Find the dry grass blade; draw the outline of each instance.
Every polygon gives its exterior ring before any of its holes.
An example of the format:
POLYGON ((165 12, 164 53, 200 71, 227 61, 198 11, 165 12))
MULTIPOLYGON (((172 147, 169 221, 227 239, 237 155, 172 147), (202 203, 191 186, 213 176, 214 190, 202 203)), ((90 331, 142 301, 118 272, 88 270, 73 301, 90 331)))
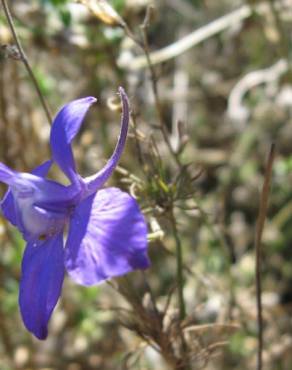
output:
POLYGON ((223 324, 215 323, 211 323, 213 324, 209 324, 195 325, 187 326, 185 329, 186 332, 196 332, 200 334, 202 334, 207 331, 214 331, 218 333, 223 333, 221 332, 228 333, 232 333, 240 329, 240 325, 236 324, 227 324, 221 323, 223 324))

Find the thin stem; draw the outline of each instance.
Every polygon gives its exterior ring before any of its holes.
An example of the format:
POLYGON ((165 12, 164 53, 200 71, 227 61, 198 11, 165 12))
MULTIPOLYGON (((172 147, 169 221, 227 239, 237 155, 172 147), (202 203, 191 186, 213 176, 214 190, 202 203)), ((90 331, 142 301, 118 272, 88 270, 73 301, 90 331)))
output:
POLYGON ((160 101, 159 96, 157 81, 157 77, 153 66, 150 57, 149 44, 148 40, 147 29, 149 26, 151 7, 152 6, 148 7, 144 22, 141 26, 143 41, 143 46, 142 48, 145 54, 145 57, 147 61, 147 65, 149 69, 151 82, 153 91, 156 109, 158 116, 159 122, 159 126, 163 136, 163 138, 169 150, 176 162, 179 167, 181 166, 177 153, 174 150, 170 142, 169 135, 167 129, 165 125, 160 101))
POLYGON ((128 26, 124 21, 121 25, 128 37, 132 39, 136 44, 143 52, 146 63, 146 67, 148 67, 150 72, 150 79, 152 86, 155 104, 159 122, 159 127, 162 133, 164 140, 178 167, 181 167, 181 163, 179 159, 179 154, 181 153, 175 151, 171 144, 168 131, 165 125, 158 91, 157 78, 153 64, 150 57, 150 52, 147 31, 149 25, 152 6, 148 6, 143 24, 141 25, 142 37, 141 41, 136 37, 128 26))
POLYGON ((178 294, 179 308, 180 316, 180 320, 183 320, 185 318, 186 314, 185 304, 184 300, 183 291, 184 282, 183 275, 183 255, 181 241, 178 234, 176 222, 172 210, 171 214, 171 218, 172 228, 176 246, 176 252, 177 270, 176 272, 177 276, 178 294))
MULTIPOLYGON (((184 284, 183 271, 184 268, 183 263, 183 254, 181 241, 179 237, 175 218, 173 212, 173 207, 170 214, 171 218, 172 229, 175 241, 176 249, 176 255, 177 269, 176 273, 177 283, 178 296, 179 308, 179 315, 180 321, 184 320, 186 316, 186 311, 184 298, 183 291, 184 284)), ((182 347, 181 348, 182 352, 180 358, 176 363, 174 369, 177 370, 190 370, 188 352, 188 350, 183 331, 181 329, 180 333, 181 343, 182 347)))
POLYGON ((274 160, 275 154, 275 144, 272 144, 269 155, 266 168, 264 182, 260 198, 259 212, 258 217, 255 238, 256 264, 255 268, 256 276, 256 291, 257 313, 258 335, 257 367, 257 370, 262 370, 262 363, 263 341, 263 325, 262 304, 261 295, 262 291, 261 280, 262 254, 262 250, 261 243, 263 230, 267 212, 269 194, 270 190, 271 179, 272 173, 272 168, 274 160))
POLYGON ((11 14, 8 6, 6 0, 1 0, 5 15, 9 25, 12 34, 20 55, 21 59, 25 66, 34 86, 42 105, 48 120, 51 125, 52 122, 52 117, 49 110, 38 83, 27 58, 25 53, 22 47, 14 26, 11 14))
POLYGON ((136 149, 139 163, 142 167, 144 171, 145 169, 144 167, 145 165, 143 157, 142 150, 138 136, 137 129, 137 125, 136 114, 133 112, 131 112, 130 115, 133 125, 134 130, 134 134, 136 149))

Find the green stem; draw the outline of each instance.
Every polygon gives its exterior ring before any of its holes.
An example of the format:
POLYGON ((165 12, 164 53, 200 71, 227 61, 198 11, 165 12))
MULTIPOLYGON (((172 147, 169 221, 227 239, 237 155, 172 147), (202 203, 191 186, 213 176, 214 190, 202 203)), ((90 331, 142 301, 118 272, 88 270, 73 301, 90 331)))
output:
POLYGON ((185 318, 186 314, 185 304, 184 300, 183 291, 184 282, 183 275, 183 257, 181 241, 178 234, 176 223, 173 213, 171 215, 172 228, 176 246, 176 250, 177 270, 177 274, 178 294, 179 308, 180 316, 180 320, 182 320, 185 318))
POLYGON ((37 80, 35 76, 24 51, 21 45, 21 43, 17 34, 15 28, 11 14, 8 6, 6 0, 1 0, 5 15, 18 50, 21 57, 21 59, 25 67, 34 86, 48 120, 51 125, 52 121, 52 117, 44 97, 42 93, 37 80))

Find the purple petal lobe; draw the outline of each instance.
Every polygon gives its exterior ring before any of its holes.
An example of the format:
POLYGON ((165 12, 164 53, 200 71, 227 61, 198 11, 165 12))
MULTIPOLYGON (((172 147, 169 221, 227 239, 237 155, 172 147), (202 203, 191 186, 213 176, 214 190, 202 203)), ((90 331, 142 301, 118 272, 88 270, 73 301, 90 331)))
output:
POLYGON ((23 321, 27 329, 40 339, 45 339, 48 333, 47 326, 53 310, 60 296, 64 277, 64 259, 63 238, 61 232, 52 238, 38 244, 28 243, 25 250, 22 263, 22 274, 20 284, 19 303, 23 321))
MULTIPOLYGON (((74 184, 67 187, 34 174, 22 173, 16 173, 10 183, 10 190, 4 199, 4 207, 2 206, 4 213, 11 222, 18 227, 24 238, 28 242, 32 241, 59 233, 63 229, 72 209, 79 200, 81 189, 74 184)), ((45 163, 32 172, 42 175, 45 175, 49 168, 50 162, 45 163)))
MULTIPOLYGON (((10 188, 10 186, 5 194, 1 202, 1 209, 6 219, 14 225, 16 226, 16 212, 15 210, 13 197, 10 188)), ((0 163, 0 182, 3 182, 8 185, 12 183, 16 175, 17 177, 17 173, 10 169, 2 163, 0 163)))
POLYGON ((5 217, 9 222, 15 226, 17 226, 17 216, 15 207, 14 198, 12 193, 10 189, 8 189, 4 196, 2 201, 1 202, 1 208, 3 213, 5 217))
POLYGON ((67 176, 72 182, 76 182, 76 175, 74 159, 71 147, 71 143, 79 130, 85 115, 90 106, 97 100, 93 97, 88 97, 79 99, 65 105, 58 113, 54 120, 51 132, 50 141, 53 158, 67 176))
POLYGON ((38 166, 32 170, 32 174, 45 178, 47 175, 53 163, 52 159, 47 161, 38 166))
POLYGON ((128 129, 129 119, 129 105, 128 98, 124 90, 120 86, 119 91, 121 99, 123 112, 121 119, 121 129, 119 138, 113 154, 105 166, 96 174, 85 179, 85 183, 87 183, 87 196, 92 194, 102 187, 102 186, 108 179, 111 175, 117 165, 123 151, 126 141, 128 129))
MULTIPOLYGON (((78 202, 80 198, 80 191, 74 184, 67 187, 57 183, 32 174, 20 173, 15 176, 10 187, 14 202, 14 212, 13 216, 16 216, 16 220, 13 220, 22 234, 25 240, 29 242, 47 236, 55 235, 63 229, 72 209, 78 202)), ((8 204, 11 205, 11 200, 8 204)))
MULTIPOLYGON (((6 219, 8 219, 14 226, 18 226, 17 221, 18 216, 17 215, 17 209, 15 203, 15 202, 11 189, 9 188, 4 196, 2 201, 1 204, 1 208, 6 219)), ((33 174, 38 176, 45 177, 47 174, 52 164, 52 160, 51 162, 50 160, 37 167, 32 171, 33 174)))
POLYGON ((100 191, 86 199, 77 207, 71 220, 67 242, 65 250, 65 266, 72 279, 78 283, 84 285, 91 285, 96 284, 106 279, 125 274, 135 269, 144 269, 150 266, 149 260, 147 254, 147 227, 143 216, 135 199, 116 188, 107 188, 100 191))
POLYGON ((8 185, 10 185, 10 183, 13 179, 16 174, 16 172, 15 172, 8 167, 2 163, 0 161, 0 182, 2 182, 8 185))

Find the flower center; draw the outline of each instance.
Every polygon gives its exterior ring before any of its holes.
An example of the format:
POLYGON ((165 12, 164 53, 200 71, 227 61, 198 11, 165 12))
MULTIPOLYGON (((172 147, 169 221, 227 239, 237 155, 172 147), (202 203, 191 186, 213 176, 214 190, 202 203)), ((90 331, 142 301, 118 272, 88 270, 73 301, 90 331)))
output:
POLYGON ((35 189, 27 189, 24 191, 13 191, 15 202, 15 206, 18 211, 19 224, 19 228, 23 236, 26 241, 40 241, 48 239, 63 230, 70 214, 70 208, 61 207, 54 210, 47 209, 35 205, 35 189))

